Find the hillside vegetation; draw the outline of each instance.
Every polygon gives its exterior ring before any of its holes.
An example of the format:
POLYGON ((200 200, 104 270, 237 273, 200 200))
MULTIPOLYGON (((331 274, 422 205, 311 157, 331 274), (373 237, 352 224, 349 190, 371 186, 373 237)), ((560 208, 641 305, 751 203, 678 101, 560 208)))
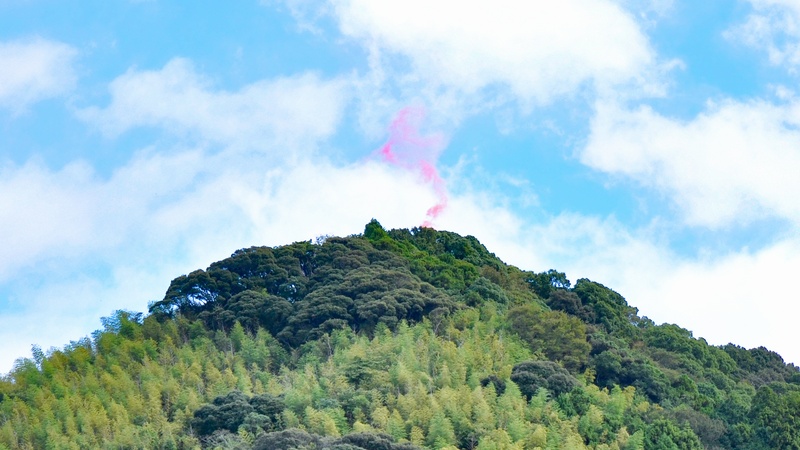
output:
POLYGON ((147 314, 119 310, 102 321, 102 329, 61 349, 33 349, 32 358, 19 359, 11 372, 0 380, 0 449, 315 449, 364 450, 461 449, 499 450, 522 449, 748 449, 800 449, 800 370, 765 348, 747 349, 734 345, 712 346, 675 324, 655 325, 615 291, 585 278, 572 282, 558 271, 530 272, 504 264, 474 238, 426 228, 386 230, 373 220, 362 235, 238 250, 231 257, 173 280, 162 300, 152 303, 147 314))

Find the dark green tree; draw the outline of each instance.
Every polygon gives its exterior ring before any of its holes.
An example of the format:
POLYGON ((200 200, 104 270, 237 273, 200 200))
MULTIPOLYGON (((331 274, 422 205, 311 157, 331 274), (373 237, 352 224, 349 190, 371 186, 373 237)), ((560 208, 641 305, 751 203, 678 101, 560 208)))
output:
POLYGON ((553 292, 560 289, 567 289, 571 286, 571 282, 567 278, 566 274, 553 269, 547 270, 549 271, 538 273, 527 272, 528 276, 526 280, 532 290, 542 299, 548 299, 553 292))
POLYGON ((549 311, 535 304, 527 304, 510 309, 508 316, 511 329, 530 345, 535 352, 541 352, 549 359, 562 362, 564 366, 571 370, 578 371, 587 363, 591 347, 587 339, 586 326, 581 320, 560 311, 549 311))
POLYGON ((517 364, 512 368, 511 380, 519 386, 520 392, 529 399, 536 395, 537 391, 541 388, 546 388, 555 396, 571 391, 580 384, 567 370, 555 363, 550 361, 528 361, 517 364))

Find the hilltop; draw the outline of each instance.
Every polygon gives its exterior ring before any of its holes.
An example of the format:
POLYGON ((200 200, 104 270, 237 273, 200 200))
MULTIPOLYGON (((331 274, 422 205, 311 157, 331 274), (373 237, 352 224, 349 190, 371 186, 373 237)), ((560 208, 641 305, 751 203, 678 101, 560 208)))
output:
POLYGON ((276 247, 252 247, 234 252, 231 257, 172 280, 163 299, 150 304, 148 313, 119 311, 102 320, 103 330, 46 353, 35 347, 33 357, 19 360, 9 375, 0 381, 0 449, 53 448, 170 448, 395 450, 430 449, 800 449, 800 370, 769 349, 711 345, 676 324, 656 325, 612 289, 585 278, 572 282, 558 270, 529 271, 505 264, 473 237, 425 228, 386 230, 374 219, 361 235, 328 238, 276 247))

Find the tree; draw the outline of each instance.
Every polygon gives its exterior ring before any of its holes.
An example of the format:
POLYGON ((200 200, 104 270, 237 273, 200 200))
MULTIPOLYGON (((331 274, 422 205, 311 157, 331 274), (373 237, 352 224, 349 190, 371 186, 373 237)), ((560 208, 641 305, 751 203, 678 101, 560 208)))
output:
POLYGON ((594 311, 594 322, 603 325, 607 331, 616 333, 623 337, 630 338, 636 334, 635 325, 650 323, 638 317, 636 308, 629 306, 623 296, 599 283, 593 282, 587 279, 579 279, 573 289, 580 299, 582 304, 594 311))
POLYGON ((591 347, 587 340, 586 325, 577 318, 558 311, 548 311, 534 304, 527 304, 510 309, 508 315, 511 329, 530 345, 535 352, 541 352, 551 360, 560 361, 568 368, 575 371, 580 370, 587 362, 591 347))
POLYGON ((240 426, 245 425, 249 432, 261 430, 266 431, 276 430, 282 428, 281 415, 285 406, 283 399, 267 394, 262 394, 249 398, 239 391, 232 391, 226 395, 215 398, 211 404, 204 405, 195 412, 188 425, 200 436, 208 436, 220 430, 236 433, 240 426))
POLYGON ((800 449, 800 390, 792 390, 784 391, 780 396, 770 385, 759 388, 754 398, 750 414, 754 424, 756 436, 770 448, 793 449, 800 449))
POLYGON ((527 282, 532 290, 542 299, 548 299, 555 290, 562 289, 568 289, 571 284, 567 278, 565 273, 559 272, 553 269, 551 269, 546 272, 536 273, 528 273, 527 282))
POLYGON ((254 408, 250 404, 247 397, 239 391, 233 391, 226 395, 215 398, 212 404, 206 405, 195 411, 194 416, 190 423, 191 427, 201 436, 210 435, 218 430, 226 430, 235 433, 244 421, 248 414, 254 412, 254 408))
POLYGON ((702 450, 703 446, 697 437, 688 426, 678 427, 674 423, 664 419, 658 419, 646 427, 645 432, 645 449, 660 450, 702 450))
POLYGON ((294 346, 301 344, 311 339, 315 339, 336 329, 345 327, 353 321, 352 311, 353 307, 353 299, 349 297, 336 293, 332 287, 326 287, 314 291, 301 302, 297 304, 295 314, 288 319, 288 326, 281 332, 277 334, 279 338, 294 346))
POLYGON ((308 448, 318 448, 321 443, 321 438, 298 429, 288 429, 283 431, 268 433, 263 435, 256 440, 253 446, 253 450, 288 450, 308 448))
POLYGON ((453 426, 449 418, 447 418, 443 412, 437 412, 432 418, 430 422, 427 437, 428 445, 436 449, 456 444, 456 438, 453 426))
POLYGON ((575 316, 584 321, 590 323, 594 322, 595 318, 594 311, 582 304, 579 296, 571 291, 563 289, 554 289, 547 298, 547 303, 553 310, 559 310, 571 315, 575 316))
POLYGON ((355 433, 344 436, 336 441, 337 444, 344 444, 351 445, 359 449, 368 450, 418 450, 418 447, 404 443, 399 444, 393 443, 390 436, 383 434, 355 433))
POLYGON ((670 390, 669 381, 663 371, 651 361, 639 355, 615 349, 611 349, 602 352, 592 359, 592 363, 596 376, 596 384, 603 387, 611 387, 617 384, 623 386, 633 386, 646 395, 654 402, 660 402, 668 396, 670 390))
POLYGON ((540 388, 546 388, 555 396, 565 393, 570 391, 579 385, 578 381, 562 367, 555 363, 550 361, 528 361, 517 364, 513 367, 511 375, 511 380, 518 385, 520 390, 529 400, 534 396, 540 388))

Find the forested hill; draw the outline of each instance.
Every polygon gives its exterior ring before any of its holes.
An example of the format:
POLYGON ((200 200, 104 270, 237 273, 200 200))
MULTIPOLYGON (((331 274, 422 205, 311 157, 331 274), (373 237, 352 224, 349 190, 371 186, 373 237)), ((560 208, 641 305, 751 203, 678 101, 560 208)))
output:
POLYGON ((350 450, 473 449, 490 450, 519 449, 800 449, 800 371, 766 348, 746 349, 735 345, 711 346, 677 325, 655 325, 610 288, 583 278, 573 284, 558 271, 533 272, 506 265, 474 238, 426 228, 386 230, 373 220, 362 235, 238 250, 231 257, 173 280, 162 300, 152 303, 147 314, 120 310, 102 320, 102 329, 59 350, 34 348, 32 358, 18 360, 13 370, 0 381, 0 449, 327 449, 350 450))

